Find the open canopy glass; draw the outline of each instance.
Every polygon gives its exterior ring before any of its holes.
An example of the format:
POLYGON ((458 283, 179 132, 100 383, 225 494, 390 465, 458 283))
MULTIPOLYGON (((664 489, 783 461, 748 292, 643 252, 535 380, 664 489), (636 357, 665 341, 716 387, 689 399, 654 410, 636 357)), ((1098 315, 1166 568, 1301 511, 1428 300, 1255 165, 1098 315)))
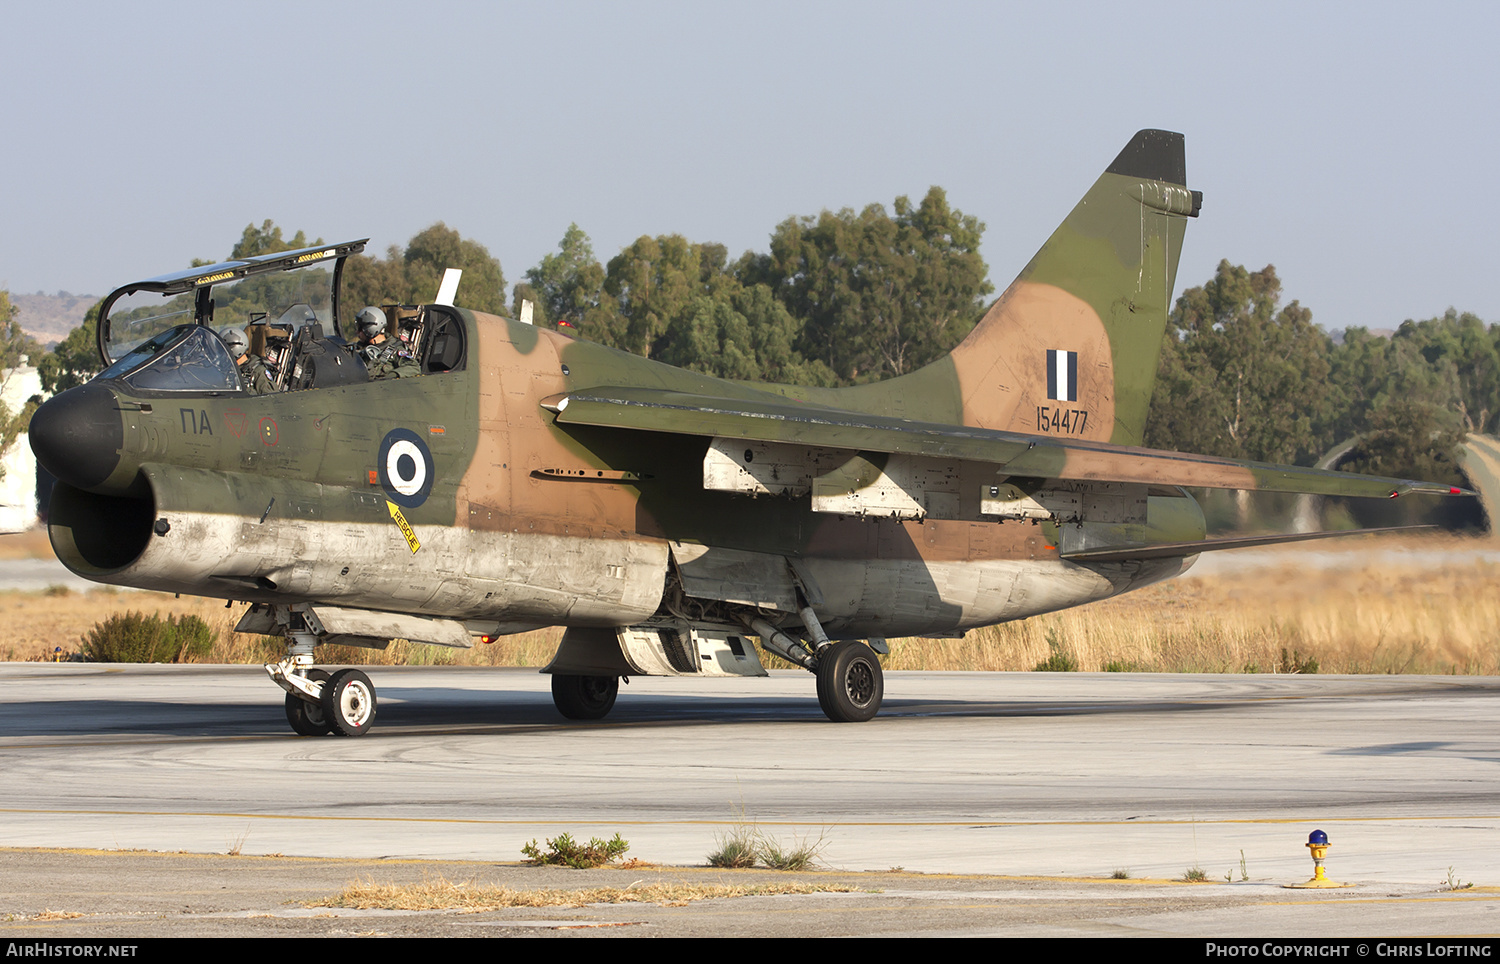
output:
POLYGON ((326 334, 341 334, 338 315, 338 285, 345 257, 362 251, 368 239, 300 249, 198 267, 118 287, 104 300, 96 338, 101 360, 107 369, 142 344, 186 323, 222 330, 263 321, 292 325, 293 329, 317 321, 326 334))

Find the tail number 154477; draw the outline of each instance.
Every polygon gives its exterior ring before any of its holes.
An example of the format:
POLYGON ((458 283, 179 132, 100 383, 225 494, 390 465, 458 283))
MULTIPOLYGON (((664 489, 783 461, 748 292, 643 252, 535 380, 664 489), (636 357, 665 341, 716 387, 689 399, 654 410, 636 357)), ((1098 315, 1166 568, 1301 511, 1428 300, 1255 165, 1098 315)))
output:
POLYGON ((1056 406, 1037 406, 1037 432, 1055 434, 1082 435, 1085 430, 1089 415, 1088 410, 1056 406))

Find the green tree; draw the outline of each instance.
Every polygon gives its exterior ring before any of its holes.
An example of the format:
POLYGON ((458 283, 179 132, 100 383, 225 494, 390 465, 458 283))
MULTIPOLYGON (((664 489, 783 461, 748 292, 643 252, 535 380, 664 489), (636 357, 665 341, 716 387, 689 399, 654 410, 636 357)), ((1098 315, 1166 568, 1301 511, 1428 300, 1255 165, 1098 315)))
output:
POLYGON ((341 282, 341 301, 346 319, 365 305, 414 304, 429 303, 434 299, 446 267, 458 268, 464 271, 455 300, 457 306, 495 314, 505 314, 505 279, 499 262, 478 242, 462 238, 458 232, 439 222, 412 237, 405 249, 390 245, 384 258, 361 254, 346 259, 341 282))
POLYGON ((595 256, 588 236, 574 223, 569 226, 555 253, 546 255, 538 265, 526 271, 526 282, 516 287, 513 310, 519 316, 521 299, 531 300, 534 305, 534 323, 555 327, 564 320, 575 329, 581 326, 586 315, 599 306, 603 297, 605 270, 595 256))
POLYGON ((1254 273, 1222 260, 1212 281, 1183 293, 1169 318, 1146 433, 1147 446, 1269 462, 1311 464, 1327 448, 1337 401, 1328 394, 1331 338, 1313 324, 1311 312, 1296 301, 1280 308, 1281 284, 1272 265, 1254 273))
POLYGON ((1329 393, 1338 401, 1331 421, 1329 436, 1332 444, 1338 444, 1368 430, 1370 413, 1377 397, 1384 389, 1389 379, 1392 357, 1390 339, 1369 333, 1364 327, 1351 327, 1344 330, 1341 342, 1334 346, 1330 354, 1329 393))
POLYGON ((801 327, 765 284, 743 286, 728 269, 727 249, 719 243, 693 243, 679 235, 643 236, 621 251, 604 269, 594 257, 586 235, 572 224, 555 254, 549 254, 516 289, 517 309, 521 298, 533 299, 537 324, 566 320, 579 336, 694 371, 732 379, 832 385, 832 373, 822 363, 808 363, 793 347, 801 327))
POLYGON ((426 303, 435 298, 445 268, 459 268, 464 273, 455 300, 456 305, 473 310, 502 315, 506 314, 506 285, 501 265, 481 243, 463 238, 458 232, 439 222, 416 235, 409 241, 402 257, 407 289, 411 302, 426 303))
POLYGON ((1334 350, 1332 378, 1346 404, 1337 421, 1337 439, 1360 436, 1359 443, 1343 466, 1350 470, 1407 478, 1419 478, 1460 483, 1456 449, 1466 433, 1488 431, 1499 417, 1500 391, 1497 354, 1500 326, 1487 327, 1474 315, 1450 309, 1443 317, 1419 321, 1406 320, 1392 338, 1378 338, 1359 328, 1346 330, 1343 344, 1334 350))
POLYGON ((87 382, 101 370, 96 337, 98 319, 103 304, 102 299, 89 308, 81 325, 71 331, 53 351, 41 355, 37 363, 38 371, 44 392, 49 395, 56 394, 87 382))
POLYGON ((666 363, 728 379, 822 386, 834 385, 833 372, 820 361, 807 362, 792 346, 801 327, 765 285, 742 286, 735 282, 696 297, 686 311, 676 315, 662 340, 659 358, 666 363))
POLYGON ((1422 321, 1405 320, 1392 339, 1393 344, 1410 343, 1428 366, 1436 369, 1451 365, 1454 381, 1453 402, 1465 432, 1482 433, 1492 432, 1500 422, 1500 326, 1487 326, 1476 316, 1450 307, 1443 316, 1422 321))
POLYGON ((340 311, 347 323, 353 313, 368 305, 410 304, 416 301, 406 279, 401 247, 393 245, 388 248, 385 259, 360 253, 346 259, 341 278, 340 304, 344 307, 340 311))
POLYGON ((297 231, 290 241, 284 241, 282 229, 274 224, 272 220, 266 219, 258 229, 253 223, 246 226, 239 241, 232 249, 229 260, 237 260, 262 255, 324 244, 321 238, 309 244, 303 231, 297 231))
POLYGON ((585 313, 582 335, 619 349, 655 359, 667 345, 668 331, 685 323, 684 316, 696 307, 699 296, 712 296, 715 290, 735 283, 724 272, 724 246, 691 243, 678 234, 656 237, 642 236, 609 261, 603 286, 603 295, 598 306, 585 313))
POLYGON ((896 198, 893 218, 877 203, 857 213, 849 209, 783 221, 772 236, 770 254, 746 256, 736 268, 743 284, 766 283, 794 316, 805 322, 797 346, 804 356, 824 361, 843 382, 865 381, 902 374, 932 361, 958 344, 982 315, 985 297, 994 292, 978 249, 985 225, 949 206, 943 189, 934 186, 915 208, 905 196, 896 198))
POLYGON ((1412 339, 1398 338, 1391 338, 1386 382, 1375 395, 1361 420, 1361 439, 1341 468, 1348 471, 1462 484, 1456 453, 1466 434, 1459 400, 1462 393, 1457 367, 1450 358, 1428 362, 1412 339))

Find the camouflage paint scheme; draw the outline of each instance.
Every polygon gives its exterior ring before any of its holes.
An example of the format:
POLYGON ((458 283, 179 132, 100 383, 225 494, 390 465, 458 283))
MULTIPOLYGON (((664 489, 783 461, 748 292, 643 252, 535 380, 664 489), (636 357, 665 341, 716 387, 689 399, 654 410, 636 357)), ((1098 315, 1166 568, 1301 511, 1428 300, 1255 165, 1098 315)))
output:
POLYGON ((92 409, 118 419, 118 459, 102 480, 69 475, 63 441, 36 449, 59 479, 50 530, 59 557, 76 573, 101 582, 282 605, 309 603, 458 620, 471 634, 502 634, 542 626, 624 628, 660 615, 732 625, 735 615, 758 614, 795 635, 809 636, 798 609, 809 602, 833 639, 948 634, 1101 599, 1181 573, 1199 551, 1235 543, 1206 541, 1202 513, 1180 485, 1385 497, 1449 487, 1139 449, 1187 217, 1195 217, 1202 197, 1186 188, 1181 134, 1140 131, 965 340, 952 354, 912 375, 837 391, 726 382, 494 316, 454 309, 465 345, 458 370, 259 397, 233 393, 132 397, 118 379, 80 387, 92 409), (380 453, 431 453, 427 492, 397 493, 380 453))

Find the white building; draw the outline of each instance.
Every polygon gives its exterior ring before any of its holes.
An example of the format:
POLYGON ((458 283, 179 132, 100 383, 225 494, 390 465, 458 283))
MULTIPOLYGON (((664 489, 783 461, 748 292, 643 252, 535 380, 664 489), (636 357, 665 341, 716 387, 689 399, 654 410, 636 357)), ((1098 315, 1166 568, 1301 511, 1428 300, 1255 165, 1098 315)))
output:
MULTIPOLYGON (((25 531, 36 525, 38 508, 36 497, 36 462, 26 433, 21 433, 0 460, 3 476, 0 480, 0 533, 25 531)), ((20 411, 30 397, 43 393, 37 369, 29 364, 0 373, 0 402, 10 414, 20 411)))

